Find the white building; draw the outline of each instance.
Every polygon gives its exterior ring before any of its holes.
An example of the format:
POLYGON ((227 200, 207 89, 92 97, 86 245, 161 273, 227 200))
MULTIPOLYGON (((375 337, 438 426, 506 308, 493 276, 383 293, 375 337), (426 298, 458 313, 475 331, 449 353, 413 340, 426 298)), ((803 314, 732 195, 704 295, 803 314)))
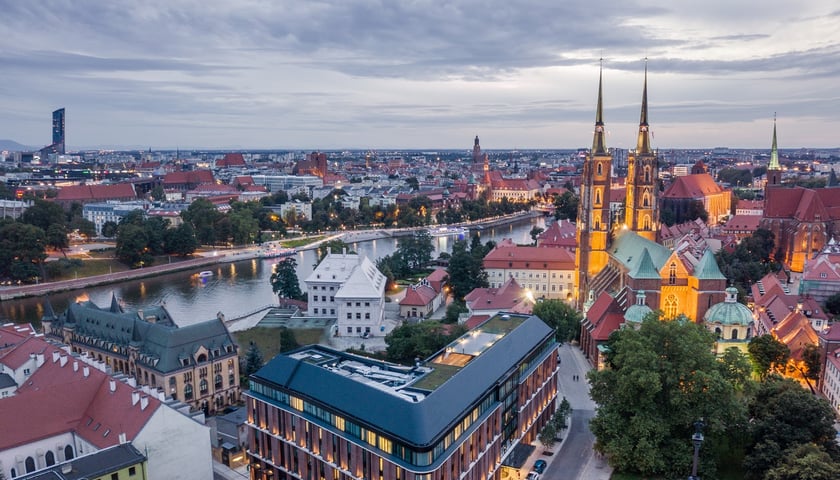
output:
POLYGON ((119 202, 89 203, 84 205, 82 214, 85 219, 90 221, 95 225, 97 237, 102 235, 102 226, 108 222, 119 224, 120 220, 131 212, 138 209, 145 212, 149 206, 148 202, 138 201, 133 202, 119 202))
POLYGON ((308 294, 308 315, 312 317, 337 318, 335 334, 339 336, 385 336, 385 328, 383 324, 384 310, 384 295, 387 279, 367 257, 344 253, 339 254, 329 253, 326 257, 315 269, 305 281, 308 294))

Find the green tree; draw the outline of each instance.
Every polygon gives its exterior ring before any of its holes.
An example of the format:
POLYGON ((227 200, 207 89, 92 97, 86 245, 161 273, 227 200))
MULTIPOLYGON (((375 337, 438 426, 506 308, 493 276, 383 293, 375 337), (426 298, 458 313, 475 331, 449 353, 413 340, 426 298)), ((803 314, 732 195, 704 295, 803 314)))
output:
POLYGON ((120 225, 117 230, 115 254, 116 258, 122 262, 134 268, 151 265, 153 261, 153 257, 148 251, 148 238, 144 227, 129 223, 120 225))
POLYGON ((432 260, 432 255, 434 248, 432 238, 427 230, 419 230, 413 236, 401 237, 396 252, 405 262, 410 273, 417 273, 427 264, 432 260))
POLYGON ((553 422, 549 422, 539 431, 538 438, 545 448, 550 449, 555 445, 557 432, 556 428, 553 422))
POLYGON ((233 243, 239 245, 253 244, 260 229, 258 220, 254 217, 253 212, 247 209, 240 210, 231 212, 228 216, 231 226, 233 243))
POLYGON ((567 420, 568 416, 572 414, 572 409, 570 404, 566 397, 564 396, 558 408, 555 412, 552 418, 552 422, 553 422, 557 431, 559 431, 567 428, 567 420))
POLYGON ((531 239, 532 237, 533 245, 536 245, 538 240, 539 235, 543 233, 546 229, 536 226, 535 226, 531 229, 530 234, 531 239))
POLYGON ((208 245, 212 245, 216 243, 217 239, 216 225, 222 216, 213 203, 204 198, 200 198, 193 201, 187 209, 181 213, 183 220, 191 224, 195 232, 196 238, 200 244, 208 245))
POLYGON ((67 226, 67 221, 65 213, 61 206, 55 202, 39 199, 35 199, 32 205, 24 211, 20 218, 21 222, 39 227, 46 233, 50 226, 55 224, 67 226))
MULTIPOLYGON (((692 450, 687 445, 696 420, 702 417, 706 425, 704 432, 709 445, 721 445, 728 428, 741 429, 744 421, 744 406, 737 401, 734 388, 721 373, 720 365, 712 351, 714 336, 701 326, 689 321, 660 321, 655 313, 649 315, 638 329, 628 328, 615 331, 606 345, 610 352, 607 357, 608 369, 590 372, 591 396, 599 406, 590 426, 597 440, 595 449, 607 456, 612 466, 619 471, 634 472, 647 476, 682 477, 686 466, 691 464, 692 450)), ((715 448, 705 448, 701 450, 703 475, 713 477, 715 448)))
POLYGON ((463 301, 454 300, 447 306, 444 318, 443 318, 442 322, 446 324, 457 324, 461 313, 466 313, 469 311, 466 305, 463 301))
POLYGON ((118 226, 116 222, 111 221, 107 221, 102 224, 101 232, 102 236, 106 238, 112 238, 116 236, 118 226))
POLYGON ((759 479, 767 478, 767 472, 778 467, 786 457, 785 452, 807 444, 813 444, 827 452, 836 464, 840 458, 840 451, 835 441, 836 432, 833 427, 835 417, 833 410, 826 400, 815 396, 803 388, 795 381, 772 375, 761 383, 756 394, 749 404, 751 442, 747 447, 747 452, 744 464, 748 478, 759 479))
POLYGON ((766 378, 769 373, 773 370, 779 370, 784 371, 785 367, 790 356, 790 350, 784 343, 777 341, 770 333, 750 339, 748 350, 752 359, 756 374, 762 379, 766 378))
POLYGON ((270 280, 272 287, 272 291, 281 298, 288 298, 297 300, 301 300, 303 296, 296 273, 297 263, 295 257, 287 257, 275 264, 270 280))
POLYGON ((0 223, 0 273, 13 280, 29 282, 38 277, 44 277, 44 263, 47 257, 45 249, 46 237, 42 229, 34 225, 10 221, 6 223, 0 223))
POLYGON ((835 480, 840 478, 840 464, 832 458, 823 448, 810 443, 800 445, 785 452, 781 457, 781 462, 767 472, 764 478, 768 480, 835 480))
POLYGON ((167 229, 164 236, 165 248, 165 253, 173 254, 183 256, 192 255, 199 246, 191 223, 183 223, 175 228, 167 229))
POLYGON ((753 383, 751 379, 751 374, 753 370, 753 366, 749 358, 738 347, 731 347, 726 349, 724 353, 720 359, 721 363, 721 372, 728 381, 739 391, 749 391, 753 383))
POLYGON ((555 338, 560 342, 565 342, 575 340, 580 338, 580 329, 582 318, 582 314, 563 301, 558 299, 546 299, 535 304, 532 311, 533 314, 539 317, 550 326, 555 329, 555 338))
POLYGON ((157 185, 151 190, 150 195, 153 200, 159 202, 165 200, 165 193, 164 189, 161 185, 157 185))
POLYGON ((91 221, 83 218, 77 218, 71 221, 70 228, 73 230, 77 230, 79 234, 84 236, 88 240, 96 236, 96 228, 95 224, 91 221))
POLYGON ((417 178, 415 177, 409 177, 405 179, 406 186, 407 185, 414 191, 420 190, 419 189, 419 182, 417 178))
POLYGON ((554 204, 556 208, 555 211, 555 218, 559 220, 567 219, 573 222, 576 221, 578 211, 579 197, 573 190, 569 189, 560 195, 555 197, 554 204))
POLYGON ((389 361, 412 365, 417 358, 424 360, 441 349, 464 333, 466 328, 459 326, 447 326, 435 321, 423 321, 418 323, 407 323, 394 329, 386 336, 385 341, 387 345, 386 352, 386 357, 389 361))
POLYGON ((487 278, 487 274, 483 267, 482 260, 471 254, 467 249, 466 241, 462 240, 457 240, 454 244, 447 271, 454 299, 462 301, 465 296, 471 291, 476 288, 485 288, 489 286, 487 278))
POLYGON ((246 376, 249 376, 257 372, 264 364, 263 354, 254 341, 250 341, 248 350, 247 350, 245 358, 245 366, 244 371, 246 376))
POLYGON ((290 351, 300 346, 297 341, 291 329, 282 326, 279 330, 279 340, 280 346, 279 351, 282 353, 290 351))
POLYGON ((806 379, 816 382, 819 378, 822 364, 822 354, 818 345, 812 344, 808 344, 804 347, 802 355, 805 368, 803 374, 806 379))
POLYGON ((827 298, 825 305, 825 310, 831 314, 837 316, 835 315, 840 315, 840 293, 836 293, 827 298))
POLYGON ((46 231, 46 245, 54 249, 54 250, 61 251, 66 259, 66 254, 65 249, 69 247, 69 244, 67 228, 65 224, 51 224, 46 231))

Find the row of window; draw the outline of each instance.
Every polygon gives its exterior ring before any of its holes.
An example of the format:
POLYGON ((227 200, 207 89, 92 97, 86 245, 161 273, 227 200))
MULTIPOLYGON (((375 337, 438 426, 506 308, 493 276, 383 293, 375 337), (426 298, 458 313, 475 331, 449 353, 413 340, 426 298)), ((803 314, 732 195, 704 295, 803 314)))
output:
MULTIPOLYGON (((488 276, 492 277, 496 276, 506 278, 507 275, 511 275, 515 278, 520 278, 520 271, 508 272, 510 273, 500 270, 488 270, 488 276)), ((533 272, 529 272, 527 278, 535 278, 540 278, 547 279, 547 273, 542 271, 542 278, 539 272, 535 274, 533 272)), ((565 275, 566 279, 572 280, 572 272, 567 272, 565 275)), ((552 272, 552 279, 557 279, 557 272, 552 272)), ((526 272, 521 272, 522 274, 521 278, 526 278, 526 272)), ((564 273, 560 273, 560 280, 564 277, 564 273)))

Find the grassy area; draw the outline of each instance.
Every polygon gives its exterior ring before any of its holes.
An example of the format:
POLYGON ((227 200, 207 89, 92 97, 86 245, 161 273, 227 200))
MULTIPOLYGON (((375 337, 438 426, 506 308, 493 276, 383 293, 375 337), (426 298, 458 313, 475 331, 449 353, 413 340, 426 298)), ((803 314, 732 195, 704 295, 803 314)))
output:
POLYGON ((311 237, 295 239, 281 241, 280 243, 282 247, 287 248, 295 248, 307 245, 324 239, 324 236, 319 236, 317 237, 311 237))
MULTIPOLYGON (((254 327, 250 329, 233 333, 234 338, 240 348, 239 353, 243 358, 246 354, 251 341, 255 343, 262 353, 265 361, 269 360, 281 352, 281 328, 254 327)), ((323 334, 323 329, 291 329, 289 330, 294 336, 296 343, 299 345, 318 344, 323 334)))

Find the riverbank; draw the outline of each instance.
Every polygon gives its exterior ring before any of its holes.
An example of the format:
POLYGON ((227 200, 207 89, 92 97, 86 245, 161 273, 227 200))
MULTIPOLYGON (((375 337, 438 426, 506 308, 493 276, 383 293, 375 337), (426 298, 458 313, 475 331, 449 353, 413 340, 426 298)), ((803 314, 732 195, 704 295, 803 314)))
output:
MULTIPOLYGON (((260 257, 260 246, 250 246, 238 249, 214 250, 196 253, 196 258, 189 260, 146 267, 130 270, 67 280, 28 285, 0 287, 0 302, 30 297, 37 297, 52 293, 77 290, 126 281, 158 276, 162 274, 194 269, 199 270, 216 264, 237 262, 260 257)), ((356 243, 397 236, 402 233, 428 227, 416 227, 411 229, 394 229, 342 232, 320 237, 311 243, 297 248, 297 250, 310 250, 329 240, 340 239, 346 243, 356 243)), ((512 215, 463 224, 468 228, 479 230, 493 226, 525 220, 537 216, 536 212, 520 212, 512 215)))

